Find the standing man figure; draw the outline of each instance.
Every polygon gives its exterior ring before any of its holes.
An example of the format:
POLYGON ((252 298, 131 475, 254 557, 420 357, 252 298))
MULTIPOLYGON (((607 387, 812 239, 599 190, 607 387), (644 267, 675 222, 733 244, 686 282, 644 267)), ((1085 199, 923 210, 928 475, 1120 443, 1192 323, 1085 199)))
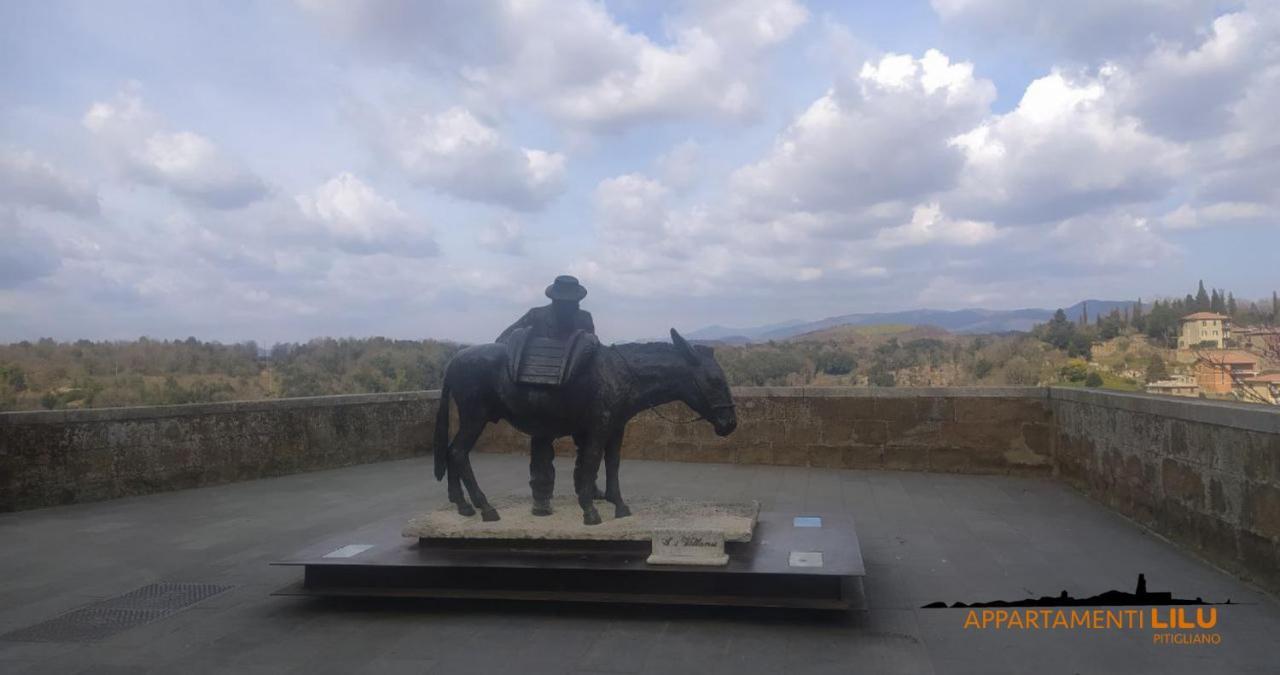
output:
POLYGON ((501 333, 496 342, 503 343, 517 330, 524 327, 532 328, 532 337, 559 338, 567 338, 578 328, 594 335, 594 326, 591 314, 579 307, 580 301, 587 295, 587 291, 574 276, 562 275, 555 278, 553 283, 546 288, 545 295, 553 301, 548 305, 532 308, 518 320, 501 333))
MULTIPOLYGON (((552 338, 566 340, 578 329, 594 335, 594 323, 590 313, 580 308, 579 303, 587 295, 587 291, 574 276, 562 275, 555 278, 554 282, 546 288, 545 295, 552 300, 549 305, 532 308, 518 320, 501 333, 495 342, 504 343, 519 329, 530 328, 530 337, 552 338)), ((532 514, 539 516, 550 515, 555 476, 553 438, 536 436, 531 438, 530 483, 533 499, 532 514)), ((576 435, 573 440, 580 449, 584 443, 576 435)), ((580 458, 575 467, 575 485, 580 468, 580 458)), ((597 495, 602 494, 597 487, 597 495)))

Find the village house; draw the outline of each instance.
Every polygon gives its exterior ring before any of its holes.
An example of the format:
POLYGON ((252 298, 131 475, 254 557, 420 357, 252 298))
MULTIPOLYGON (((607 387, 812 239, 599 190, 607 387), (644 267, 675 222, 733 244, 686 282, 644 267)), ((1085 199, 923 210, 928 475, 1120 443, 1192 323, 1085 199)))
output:
POLYGON ((1222 349, 1227 346, 1226 340, 1230 338, 1230 320, 1227 316, 1211 312, 1198 312, 1182 317, 1179 330, 1178 351, 1190 350, 1199 347, 1222 349))
POLYGON ((1267 373, 1247 378, 1243 384, 1242 389, 1248 390, 1242 392, 1242 398, 1249 401, 1258 402, 1264 402, 1274 405, 1280 405, 1280 373, 1267 373))
POLYGON ((1253 354, 1238 350, 1206 350, 1200 354, 1194 366, 1195 378, 1201 392, 1211 395, 1224 395, 1232 393, 1236 385, 1258 375, 1259 357, 1253 354))
POLYGON ((1145 389, 1146 393, 1188 397, 1198 397, 1200 389, 1196 380, 1188 376, 1174 376, 1173 378, 1152 382, 1146 385, 1145 389))
POLYGON ((1243 327, 1238 330, 1232 331, 1232 338, 1238 347, 1254 351, 1266 352, 1280 344, 1280 327, 1268 326, 1255 326, 1253 327, 1243 327))

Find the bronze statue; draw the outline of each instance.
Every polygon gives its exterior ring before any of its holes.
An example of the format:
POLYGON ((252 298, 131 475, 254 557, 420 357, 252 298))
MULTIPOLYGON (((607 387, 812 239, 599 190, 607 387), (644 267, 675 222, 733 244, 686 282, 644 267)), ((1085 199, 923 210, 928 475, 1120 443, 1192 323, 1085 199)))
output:
POLYGON ((534 309, 500 336, 500 342, 469 347, 456 354, 447 366, 433 441, 435 476, 439 480, 448 475, 448 496, 461 515, 471 516, 477 507, 487 522, 501 518, 479 488, 468 456, 486 424, 504 419, 532 438, 531 481, 535 515, 550 514, 550 498, 554 483, 552 440, 571 435, 578 447, 573 481, 586 525, 602 522, 592 502, 599 496, 596 482, 602 458, 607 472, 604 499, 614 504, 616 518, 631 514, 621 495, 618 473, 622 439, 627 422, 639 412, 674 400, 683 402, 711 424, 718 435, 730 435, 736 426, 736 410, 724 375, 710 347, 690 345, 672 328, 672 343, 636 343, 600 348, 594 336, 590 315, 576 307, 586 292, 572 277, 560 277, 546 291, 553 305, 534 309), (459 430, 449 442, 449 400, 459 407, 459 430), (461 491, 464 484, 474 508, 461 491))

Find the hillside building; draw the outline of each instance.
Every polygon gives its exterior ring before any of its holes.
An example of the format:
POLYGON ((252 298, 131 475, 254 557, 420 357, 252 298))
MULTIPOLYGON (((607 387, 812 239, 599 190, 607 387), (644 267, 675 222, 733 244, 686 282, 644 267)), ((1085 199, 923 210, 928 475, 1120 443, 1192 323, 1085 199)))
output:
POLYGON ((1226 341, 1230 336, 1230 320, 1227 316, 1210 312, 1197 312, 1186 316, 1181 319, 1178 341, 1178 350, 1188 350, 1200 347, 1222 349, 1227 346, 1226 341))
POLYGON ((1202 393, 1213 395, 1231 394, 1236 385, 1258 375, 1259 357, 1253 354, 1238 350, 1207 350, 1201 353, 1194 366, 1195 378, 1202 393))

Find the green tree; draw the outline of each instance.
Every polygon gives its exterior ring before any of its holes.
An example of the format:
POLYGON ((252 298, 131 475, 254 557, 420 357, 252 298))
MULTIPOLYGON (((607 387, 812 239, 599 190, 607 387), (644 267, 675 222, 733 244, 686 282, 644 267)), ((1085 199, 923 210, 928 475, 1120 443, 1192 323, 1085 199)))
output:
POLYGON ((1169 373, 1164 359, 1157 353, 1151 356, 1146 371, 1146 382, 1150 383, 1167 379, 1169 378, 1169 373))
POLYGON ((892 387, 896 386, 896 379, 894 373, 886 367, 885 363, 877 361, 868 372, 868 381, 871 386, 880 387, 892 387))
POLYGON ((1194 311, 1209 311, 1211 308, 1211 300, 1209 295, 1204 286, 1203 280, 1200 280, 1197 293, 1193 302, 1194 311))
POLYGON ((1095 371, 1090 371, 1086 377, 1084 382, 1086 387, 1094 388, 1101 387, 1104 383, 1103 379, 1099 373, 1095 371))
POLYGON ((1092 342, 1088 335, 1083 332, 1076 332, 1071 336, 1067 350, 1068 357, 1077 357, 1091 360, 1092 356, 1091 352, 1092 342))

